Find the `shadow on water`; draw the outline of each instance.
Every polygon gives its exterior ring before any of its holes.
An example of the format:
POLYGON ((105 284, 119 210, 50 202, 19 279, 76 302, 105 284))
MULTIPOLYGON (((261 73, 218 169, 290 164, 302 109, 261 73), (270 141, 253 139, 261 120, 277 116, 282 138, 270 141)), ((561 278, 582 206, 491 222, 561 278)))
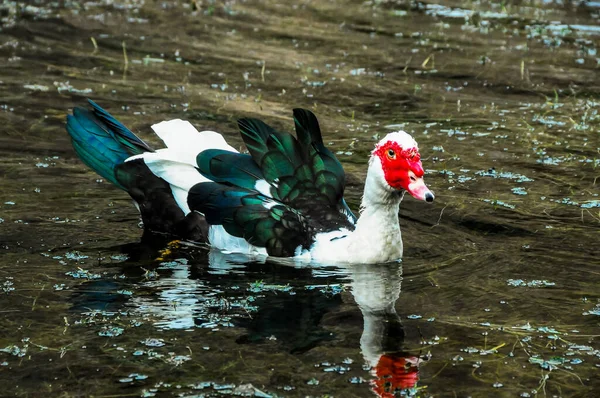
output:
POLYGON ((598 395, 600 358, 600 263, 598 258, 600 137, 599 4, 593 1, 304 1, 300 2, 248 1, 160 2, 113 0, 100 2, 4 2, 0 4, 0 364, 1 396, 225 396, 233 394, 255 396, 541 396, 590 397, 598 395), (292 266, 224 255, 182 243, 142 235, 139 218, 128 197, 85 168, 75 156, 64 128, 65 114, 89 96, 156 147, 161 147, 148 126, 164 119, 186 118, 199 128, 220 131, 235 147, 242 147, 234 122, 240 116, 260 117, 277 128, 291 130, 291 108, 311 108, 319 117, 326 142, 347 170, 346 199, 357 210, 369 154, 376 139, 391 130, 404 129, 418 140, 428 183, 437 199, 430 207, 407 198, 400 208, 405 254, 402 266, 348 268, 292 266))

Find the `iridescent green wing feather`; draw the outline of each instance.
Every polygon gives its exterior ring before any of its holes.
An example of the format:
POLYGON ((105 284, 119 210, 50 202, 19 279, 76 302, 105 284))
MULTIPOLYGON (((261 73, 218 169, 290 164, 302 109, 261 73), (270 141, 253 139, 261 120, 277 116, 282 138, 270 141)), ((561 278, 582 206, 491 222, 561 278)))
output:
POLYGON ((351 214, 343 199, 344 182, 345 176, 341 165, 330 151, 324 146, 316 117, 309 111, 296 109, 294 113, 298 139, 287 133, 277 131, 260 120, 252 119, 241 119, 238 123, 244 141, 251 155, 268 183, 275 188, 277 199, 309 216, 325 220, 333 219, 344 224, 349 224, 347 220, 341 221, 336 217, 343 209, 351 214))
POLYGON ((225 185, 220 183, 209 182, 197 184, 191 188, 188 197, 188 204, 190 209, 203 213, 209 225, 222 225, 226 232, 236 237, 243 238, 251 244, 260 247, 265 247, 269 255, 281 257, 294 256, 298 247, 308 248, 314 239, 314 232, 303 215, 297 211, 282 203, 250 189, 225 185))

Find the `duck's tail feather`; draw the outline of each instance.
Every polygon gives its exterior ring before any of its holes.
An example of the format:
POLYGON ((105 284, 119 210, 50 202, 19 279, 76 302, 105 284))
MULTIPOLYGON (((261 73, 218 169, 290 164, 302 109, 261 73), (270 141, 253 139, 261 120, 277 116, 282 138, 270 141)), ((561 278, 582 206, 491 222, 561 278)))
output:
POLYGON ((92 108, 91 110, 79 107, 75 107, 72 115, 68 115, 66 128, 71 137, 74 149, 83 162, 103 177, 122 189, 127 190, 117 179, 115 172, 116 167, 124 162, 127 158, 144 152, 153 151, 151 147, 133 133, 106 111, 92 101, 88 100, 92 108))

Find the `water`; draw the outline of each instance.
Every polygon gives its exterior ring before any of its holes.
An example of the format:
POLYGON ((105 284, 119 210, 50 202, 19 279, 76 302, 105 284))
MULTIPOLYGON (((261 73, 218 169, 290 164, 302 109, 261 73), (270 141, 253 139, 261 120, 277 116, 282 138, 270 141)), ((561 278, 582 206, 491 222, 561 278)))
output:
POLYGON ((5 395, 142 396, 386 396, 397 388, 397 394, 425 396, 596 396, 600 388, 597 375, 600 365, 600 262, 598 254, 600 211, 598 194, 600 81, 598 77, 599 15, 596 2, 559 1, 426 3, 391 1, 272 2, 146 2, 134 1, 1 3, 0 41, 0 245, 0 381, 5 395), (406 254, 402 266, 300 267, 250 261, 177 242, 142 236, 138 216, 127 195, 100 179, 76 159, 63 126, 67 111, 90 97, 156 146, 148 126, 163 119, 186 118, 199 127, 223 132, 236 147, 242 146, 234 122, 238 116, 254 116, 290 131, 292 107, 309 107, 319 116, 326 140, 350 174, 346 196, 353 210, 358 207, 368 154, 378 136, 400 127, 413 134, 420 145, 428 185, 437 195, 433 206, 405 198, 400 212, 406 254))

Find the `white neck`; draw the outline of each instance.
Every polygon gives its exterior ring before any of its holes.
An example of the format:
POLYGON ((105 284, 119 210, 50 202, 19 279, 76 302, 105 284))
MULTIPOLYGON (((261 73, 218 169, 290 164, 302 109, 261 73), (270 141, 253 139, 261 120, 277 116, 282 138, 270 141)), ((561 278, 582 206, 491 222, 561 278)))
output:
POLYGON ((377 157, 371 157, 369 164, 361 206, 361 214, 353 232, 344 231, 344 239, 330 239, 339 235, 341 232, 335 231, 323 234, 323 240, 317 237, 317 241, 311 250, 313 261, 322 262, 361 263, 365 264, 382 263, 399 260, 402 256, 403 248, 398 216, 399 208, 403 193, 395 190, 388 186, 384 179, 380 161, 377 157))
POLYGON ((348 261, 355 263, 381 263, 398 260, 402 257, 403 249, 398 213, 403 194, 383 185, 381 166, 377 158, 370 159, 361 206, 361 213, 356 225, 356 229, 348 236, 348 261))

